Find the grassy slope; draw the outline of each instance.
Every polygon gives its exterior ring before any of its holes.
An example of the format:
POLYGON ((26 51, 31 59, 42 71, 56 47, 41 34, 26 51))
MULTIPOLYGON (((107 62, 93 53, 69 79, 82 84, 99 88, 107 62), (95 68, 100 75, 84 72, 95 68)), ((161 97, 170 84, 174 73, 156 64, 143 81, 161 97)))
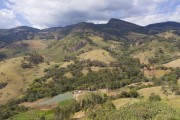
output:
POLYGON ((172 71, 170 70, 144 70, 144 75, 148 78, 156 77, 159 78, 166 74, 168 74, 172 71))
POLYGON ((97 60, 105 63, 109 63, 113 61, 115 61, 115 59, 108 54, 110 53, 102 49, 96 49, 98 50, 89 51, 91 52, 86 52, 80 55, 79 58, 81 60, 89 60, 87 59, 93 60, 97 60))
POLYGON ((62 61, 66 58, 64 57, 79 57, 80 59, 84 59, 99 60, 100 58, 100 61, 104 60, 108 60, 104 62, 107 62, 113 61, 113 59, 105 49, 110 49, 120 54, 121 53, 122 53, 120 49, 121 49, 121 43, 119 42, 113 41, 109 41, 111 40, 105 41, 103 38, 93 35, 86 36, 83 38, 76 35, 70 35, 65 38, 61 40, 57 41, 51 41, 51 42, 47 48, 46 50, 42 50, 40 53, 44 55, 50 61, 62 61), (77 48, 78 45, 81 45, 79 44, 84 44, 78 48, 77 48), (76 50, 73 49, 76 48, 78 49, 74 49, 76 50))
POLYGON ((47 44, 48 45, 50 41, 44 40, 34 39, 36 40, 25 40, 12 43, 7 45, 6 47, 0 48, 0 52, 4 53, 6 54, 8 58, 14 58, 12 57, 22 56, 26 53, 33 52, 33 51, 37 51, 47 48, 47 44))
POLYGON ((122 99, 117 99, 112 101, 116 108, 117 109, 119 109, 124 106, 127 105, 133 104, 133 103, 141 101, 139 99, 131 98, 120 98, 122 99))
POLYGON ((177 47, 176 45, 178 45, 175 43, 178 43, 179 39, 178 37, 171 37, 173 36, 167 38, 159 35, 161 37, 153 37, 151 38, 152 40, 148 42, 144 42, 143 44, 139 45, 132 45, 130 48, 131 51, 133 51, 131 55, 135 58, 139 58, 141 63, 147 64, 149 63, 148 59, 154 57, 156 52, 160 49, 162 49, 164 53, 165 56, 167 56, 167 58, 176 58, 180 57, 179 52, 180 52, 177 47), (172 41, 173 40, 175 41, 172 41))
MULTIPOLYGON (((88 43, 82 48, 74 52, 70 52, 66 50, 63 50, 64 45, 68 45, 66 47, 70 48, 73 47, 83 39, 77 38, 79 37, 67 38, 66 39, 59 41, 52 41, 51 46, 49 46, 47 50, 44 50, 39 53, 41 53, 46 56, 47 59, 51 61, 51 60, 56 61, 62 60, 65 55, 70 56, 75 56, 81 52, 81 51, 85 51, 86 52, 79 55, 79 59, 84 59, 99 60, 108 63, 115 60, 115 59, 111 57, 107 51, 102 48, 107 47, 119 52, 118 48, 120 44, 119 42, 109 41, 105 41, 101 38, 96 36, 91 36, 89 37, 97 46, 92 46, 92 45, 88 43), (89 51, 89 49, 90 48, 93 50, 89 51)), ((9 78, 14 79, 12 78, 17 78, 17 79, 9 81, 11 85, 15 85, 21 88, 23 88, 25 84, 24 85, 23 80, 25 75, 28 82, 30 82, 35 78, 34 74, 39 70, 41 74, 42 67, 43 68, 47 66, 44 64, 38 68, 34 68, 31 70, 23 70, 17 66, 14 66, 13 63, 11 65, 10 63, 14 61, 12 61, 7 63, 9 64, 7 65, 4 62, 2 66, 6 66, 8 67, 2 67, 2 71, 6 70, 4 71, 7 73, 12 73, 7 75, 8 77, 9 78), (19 75, 19 73, 23 73, 23 75, 19 75), (17 81, 17 83, 15 82, 13 81, 17 81), (13 67, 14 69, 11 68, 13 67)), ((172 54, 170 54, 170 49, 173 48, 173 44, 170 44, 166 42, 162 42, 154 41, 148 44, 146 49, 143 51, 136 51, 134 57, 140 58, 141 62, 148 63, 147 59, 153 56, 154 56, 155 51, 160 47, 164 50, 166 54, 171 55, 175 55, 176 55, 177 51, 173 51, 172 54)), ((145 88, 139 90, 140 95, 143 95, 146 101, 148 97, 151 93, 155 93, 160 95, 163 100, 170 104, 174 106, 180 105, 176 103, 179 101, 179 98, 173 94, 168 96, 164 95, 161 90, 161 86, 157 87, 145 88)), ((120 99, 113 101, 117 108, 119 108, 124 105, 130 103, 137 102, 140 100, 138 99, 133 99, 125 98, 121 99, 120 99)), ((11 94, 19 94, 20 89, 19 88, 16 90, 12 90, 16 92, 11 94)), ((62 67, 66 67, 67 64, 70 64, 74 62, 68 62, 61 66, 62 67)), ((83 70, 84 74, 88 71, 83 70)), ((165 74, 160 71, 161 72, 157 74, 165 74)), ((5 78, 1 81, 5 80, 6 82, 7 78, 5 78)), ((71 76, 67 74, 67 77, 71 76)), ((100 68, 96 68, 94 69, 98 69, 100 68)), ((1 66, 0 68, 1 71, 1 66)), ((4 92, 3 95, 5 94, 4 92)))
POLYGON ((1 89, 0 90, 0 103, 2 104, 7 102, 7 100, 20 96, 22 93, 35 78, 40 78, 38 77, 44 76, 44 71, 43 73, 44 68, 50 67, 52 65, 56 63, 51 62, 50 65, 45 64, 47 63, 42 63, 37 66, 34 67, 29 69, 25 69, 21 68, 20 63, 21 65, 21 60, 23 60, 23 58, 22 57, 18 57, 16 58, 10 59, 3 61, 0 62, 0 72, 1 76, 0 78, 0 82, 8 82, 8 84, 5 88, 1 89))
POLYGON ((173 61, 172 61, 168 63, 164 64, 164 66, 169 67, 173 67, 174 68, 179 67, 180 69, 180 59, 178 59, 173 61))

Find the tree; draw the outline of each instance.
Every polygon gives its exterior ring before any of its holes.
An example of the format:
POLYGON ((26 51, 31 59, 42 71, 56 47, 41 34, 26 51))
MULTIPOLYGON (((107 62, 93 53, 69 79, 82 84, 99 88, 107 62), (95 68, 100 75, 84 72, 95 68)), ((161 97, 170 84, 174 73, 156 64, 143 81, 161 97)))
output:
POLYGON ((29 54, 29 55, 25 57, 25 61, 26 60, 31 63, 36 65, 37 64, 42 63, 40 62, 44 62, 44 58, 40 55, 37 53, 31 53, 33 54, 29 54))
POLYGON ((139 94, 136 90, 132 90, 129 92, 129 96, 133 98, 136 98, 140 95, 139 94))

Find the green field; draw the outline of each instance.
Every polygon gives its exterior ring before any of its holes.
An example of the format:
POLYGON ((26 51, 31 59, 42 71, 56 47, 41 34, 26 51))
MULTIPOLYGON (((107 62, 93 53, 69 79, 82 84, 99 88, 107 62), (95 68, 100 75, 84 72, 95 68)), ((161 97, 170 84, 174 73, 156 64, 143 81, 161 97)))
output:
POLYGON ((38 104, 39 105, 41 106, 42 104, 42 106, 45 105, 52 104, 53 103, 57 103, 67 100, 73 99, 73 95, 72 92, 67 92, 63 94, 60 94, 46 101, 44 101, 38 104))

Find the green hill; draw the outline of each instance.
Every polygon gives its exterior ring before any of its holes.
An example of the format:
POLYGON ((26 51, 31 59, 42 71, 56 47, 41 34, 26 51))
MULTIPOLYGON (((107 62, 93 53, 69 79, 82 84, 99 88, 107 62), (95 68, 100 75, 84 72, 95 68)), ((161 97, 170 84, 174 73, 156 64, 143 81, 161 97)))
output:
POLYGON ((28 27, 19 27, 7 30, 4 29, 0 30, 0 119, 50 119, 55 119, 68 120, 72 119, 93 120, 97 120, 110 119, 115 120, 120 118, 125 119, 168 119, 179 119, 179 106, 178 102, 180 97, 180 88, 179 84, 180 72, 179 66, 180 50, 179 27, 171 23, 156 24, 145 27, 137 25, 124 21, 116 19, 112 19, 106 24, 80 23, 63 27, 56 27, 40 30, 28 27), (66 93, 71 93, 67 100, 57 96, 66 93), (36 105, 43 102, 50 101, 50 105, 38 107, 36 105))

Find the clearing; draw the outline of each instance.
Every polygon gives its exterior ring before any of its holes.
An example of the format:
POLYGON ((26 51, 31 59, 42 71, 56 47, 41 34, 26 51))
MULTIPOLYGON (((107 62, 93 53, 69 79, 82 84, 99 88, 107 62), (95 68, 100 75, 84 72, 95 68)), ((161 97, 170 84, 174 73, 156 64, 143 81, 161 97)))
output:
POLYGON ((172 61, 166 64, 164 64, 164 66, 169 67, 173 67, 174 68, 179 67, 180 69, 180 59, 178 59, 173 61, 172 61))
POLYGON ((138 90, 138 92, 140 95, 141 96, 145 96, 143 97, 147 100, 149 96, 153 93, 154 93, 160 96, 162 100, 169 100, 178 98, 179 97, 173 94, 175 93, 170 93, 172 92, 168 91, 168 95, 164 94, 162 90, 162 86, 157 86, 153 87, 145 88, 138 90))
POLYGON ((120 99, 114 100, 112 101, 116 108, 116 109, 120 109, 120 107, 127 105, 132 104, 136 102, 139 102, 141 100, 134 98, 122 98, 120 99))
POLYGON ((84 53, 79 56, 80 60, 86 60, 90 59, 91 61, 96 60, 106 63, 111 63, 109 62, 115 61, 115 58, 111 57, 109 53, 109 52, 106 51, 102 49, 98 49, 88 52, 86 52, 84 53))

